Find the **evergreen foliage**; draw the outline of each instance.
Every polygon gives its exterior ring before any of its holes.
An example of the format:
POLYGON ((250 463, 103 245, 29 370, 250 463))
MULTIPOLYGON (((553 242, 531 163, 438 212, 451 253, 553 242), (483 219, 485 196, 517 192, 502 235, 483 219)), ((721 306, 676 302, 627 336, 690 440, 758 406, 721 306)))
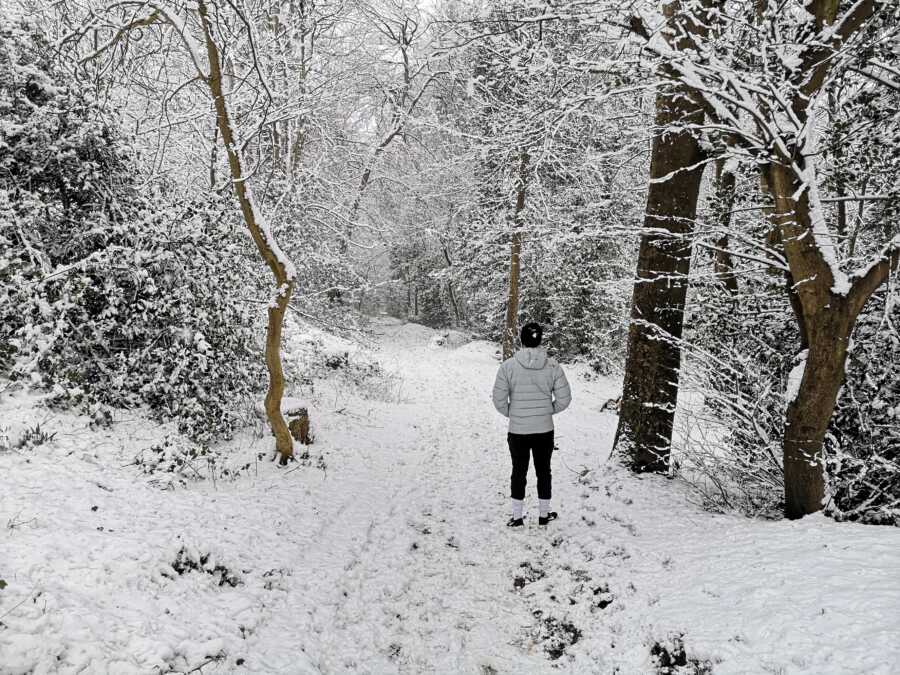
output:
POLYGON ((227 435, 237 425, 236 406, 261 383, 261 359, 252 309, 243 296, 253 284, 243 239, 232 231, 225 205, 214 200, 176 200, 166 196, 166 185, 142 185, 115 119, 86 88, 68 82, 50 59, 52 52, 37 29, 27 24, 4 24, 0 30, 0 287, 0 338, 2 365, 12 379, 52 393, 51 402, 85 408, 100 422, 109 418, 106 406, 130 407, 145 404, 158 418, 176 420, 182 432, 201 440, 227 435))

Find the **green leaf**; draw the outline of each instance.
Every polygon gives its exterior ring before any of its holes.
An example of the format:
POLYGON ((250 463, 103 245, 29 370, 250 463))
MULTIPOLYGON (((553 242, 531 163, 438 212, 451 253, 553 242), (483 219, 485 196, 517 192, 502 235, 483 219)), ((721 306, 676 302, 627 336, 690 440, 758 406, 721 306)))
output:
POLYGON ((2 590, 6 588, 7 587, 7 583, 2 579, 0 579, 0 590, 2 590))

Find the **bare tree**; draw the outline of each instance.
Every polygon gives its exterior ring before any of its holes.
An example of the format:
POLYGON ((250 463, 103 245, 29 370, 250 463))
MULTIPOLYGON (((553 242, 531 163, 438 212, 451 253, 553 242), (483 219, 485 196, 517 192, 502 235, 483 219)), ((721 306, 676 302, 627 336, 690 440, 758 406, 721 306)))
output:
POLYGON ((226 82, 229 78, 223 70, 222 46, 217 38, 217 23, 225 13, 244 25, 251 61, 260 80, 260 89, 268 90, 265 80, 256 64, 256 51, 251 24, 235 5, 219 6, 208 0, 199 0, 193 5, 176 5, 166 2, 127 0, 110 5, 102 11, 92 14, 84 24, 63 42, 76 43, 91 34, 95 47, 79 61, 83 64, 120 49, 127 49, 129 37, 136 31, 152 27, 164 27, 175 32, 194 71, 191 82, 197 81, 206 87, 214 106, 217 130, 228 161, 231 181, 244 223, 275 282, 275 290, 268 307, 268 320, 265 350, 265 359, 269 377, 269 386, 265 401, 265 412, 276 441, 276 451, 283 465, 293 457, 293 440, 281 411, 281 403, 285 386, 281 355, 281 345, 284 317, 294 289, 296 271, 292 263, 280 248, 255 201, 249 183, 250 174, 242 154, 243 140, 236 136, 229 101, 230 90, 226 82), (211 17, 210 7, 218 18, 211 17))
POLYGON ((396 6, 385 8, 374 5, 362 7, 362 13, 374 28, 379 38, 386 41, 396 54, 399 74, 391 73, 395 81, 387 83, 376 77, 376 81, 387 110, 387 119, 370 155, 366 160, 346 218, 346 233, 340 244, 342 252, 346 252, 348 244, 352 241, 363 198, 372 178, 375 167, 382 155, 395 140, 406 132, 412 118, 432 84, 448 71, 434 68, 430 55, 422 53, 429 38, 430 25, 420 10, 407 8, 405 2, 396 6))

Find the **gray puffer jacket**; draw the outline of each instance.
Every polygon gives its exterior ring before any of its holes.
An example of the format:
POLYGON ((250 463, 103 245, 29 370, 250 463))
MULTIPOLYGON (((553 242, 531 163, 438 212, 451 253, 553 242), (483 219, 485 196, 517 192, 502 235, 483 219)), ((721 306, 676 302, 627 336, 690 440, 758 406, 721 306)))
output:
POLYGON ((493 403, 498 412, 509 418, 509 432, 517 434, 547 433, 555 428, 551 416, 566 409, 571 402, 571 391, 562 367, 554 360, 548 358, 545 351, 540 348, 523 348, 500 365, 493 389, 493 403))

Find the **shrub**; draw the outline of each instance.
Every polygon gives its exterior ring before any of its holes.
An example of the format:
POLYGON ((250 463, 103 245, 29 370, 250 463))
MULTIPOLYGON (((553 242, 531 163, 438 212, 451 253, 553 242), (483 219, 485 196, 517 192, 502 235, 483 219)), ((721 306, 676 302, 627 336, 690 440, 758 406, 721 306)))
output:
POLYGON ((0 23, 0 336, 0 365, 11 379, 52 392, 51 403, 80 407, 101 421, 109 416, 102 407, 147 405, 157 418, 176 420, 181 431, 201 441, 229 434, 237 422, 232 408, 261 383, 262 361, 252 314, 240 294, 256 277, 247 262, 246 244, 222 215, 232 209, 214 200, 176 200, 163 195, 167 186, 139 187, 137 171, 113 118, 84 87, 70 84, 49 58, 43 37, 28 25, 0 23))
POLYGON ((188 442, 183 439, 168 435, 163 441, 143 449, 135 456, 134 463, 144 475, 151 476, 151 482, 165 489, 172 489, 179 485, 183 487, 189 483, 209 479, 213 481, 235 479, 250 469, 250 462, 239 465, 229 462, 227 457, 217 449, 188 442))
POLYGON ((900 301, 880 293, 869 305, 859 319, 848 360, 847 376, 827 440, 827 463, 832 501, 828 508, 838 520, 856 520, 867 523, 900 525, 900 334, 896 331, 900 323, 900 301))

